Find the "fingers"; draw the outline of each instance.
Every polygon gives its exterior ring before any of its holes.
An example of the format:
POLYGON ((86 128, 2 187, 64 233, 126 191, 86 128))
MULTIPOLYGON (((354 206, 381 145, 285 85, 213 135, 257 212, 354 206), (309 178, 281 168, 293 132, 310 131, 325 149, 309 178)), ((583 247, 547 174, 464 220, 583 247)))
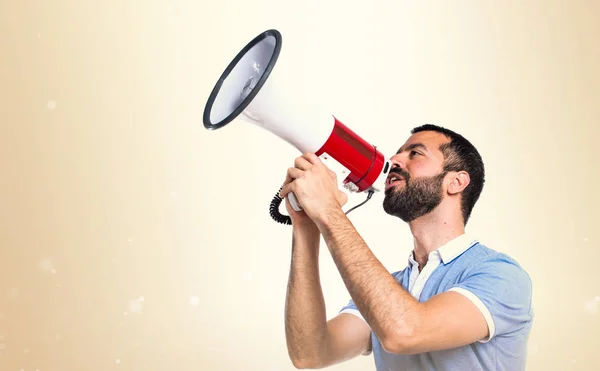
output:
POLYGON ((310 164, 312 163, 308 161, 308 159, 303 156, 296 158, 294 164, 295 167, 302 170, 307 170, 314 165, 310 164))
POLYGON ((279 191, 279 195, 281 198, 285 198, 288 194, 288 193, 293 192, 293 187, 294 189, 295 185, 294 183, 288 183, 282 187, 280 193, 279 191))
POLYGON ((302 170, 295 168, 288 168, 288 170, 286 174, 286 177, 282 185, 283 186, 284 186, 290 183, 294 180, 302 176, 303 172, 302 170))
POLYGON ((313 153, 309 152, 304 154, 301 156, 296 158, 294 162, 294 167, 290 167, 287 172, 285 180, 279 193, 280 197, 284 198, 290 191, 291 193, 294 186, 294 180, 303 177, 305 172, 310 170, 313 167, 322 164, 321 159, 313 153))
POLYGON ((314 164, 310 161, 315 162, 314 158, 318 158, 314 154, 308 153, 296 158, 294 163, 294 167, 288 168, 285 180, 283 186, 293 181, 293 180, 301 177, 305 171, 309 170, 314 164))
POLYGON ((340 206, 344 206, 347 202, 348 200, 348 196, 345 192, 341 191, 338 191, 338 195, 337 199, 340 204, 340 206))
POLYGON ((321 164, 321 160, 320 159, 316 154, 311 152, 307 152, 302 155, 301 158, 305 159, 307 162, 313 165, 319 165, 321 164))
POLYGON ((295 183, 294 181, 303 175, 304 171, 294 167, 289 167, 286 174, 286 178, 279 193, 280 198, 285 198, 288 193, 291 192, 293 187, 295 187, 295 183))
POLYGON ((287 174, 287 178, 285 179, 289 178, 290 180, 290 181, 301 177, 304 173, 304 171, 299 169, 295 167, 290 167, 292 168, 288 168, 287 174))
POLYGON ((303 170, 306 170, 314 166, 318 166, 322 164, 323 164, 321 160, 316 154, 311 152, 309 152, 305 153, 296 159, 295 163, 295 167, 297 167, 303 170))

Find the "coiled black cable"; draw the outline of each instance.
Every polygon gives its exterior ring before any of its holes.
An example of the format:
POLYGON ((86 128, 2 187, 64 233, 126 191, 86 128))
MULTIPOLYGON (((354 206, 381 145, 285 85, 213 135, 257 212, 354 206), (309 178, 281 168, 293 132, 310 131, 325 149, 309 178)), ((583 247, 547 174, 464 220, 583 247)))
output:
MULTIPOLYGON (((282 186, 272 200, 270 204, 269 211, 272 218, 277 222, 281 224, 287 225, 291 225, 292 223, 291 219, 289 215, 284 215, 280 213, 279 208, 283 200, 284 199, 280 196, 280 192, 283 187, 282 186)), ((345 212, 346 215, 357 208, 365 204, 371 198, 374 193, 374 190, 369 190, 366 200, 345 212)))
POLYGON ((286 225, 292 225, 291 219, 288 215, 284 215, 279 212, 279 208, 283 200, 284 199, 280 196, 280 192, 283 187, 282 186, 274 197, 270 204, 269 210, 272 218, 277 222, 286 225))

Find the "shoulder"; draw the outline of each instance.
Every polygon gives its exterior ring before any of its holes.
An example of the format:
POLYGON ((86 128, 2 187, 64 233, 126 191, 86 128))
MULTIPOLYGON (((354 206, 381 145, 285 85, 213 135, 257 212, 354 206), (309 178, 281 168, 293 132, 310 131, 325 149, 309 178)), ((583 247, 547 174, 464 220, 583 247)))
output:
POLYGON ((462 274, 459 281, 470 282, 474 287, 482 290, 486 290, 483 286, 494 289, 497 294, 502 294, 523 301, 529 300, 532 293, 532 281, 530 276, 523 266, 514 258, 506 253, 492 249, 481 243, 476 243, 464 257, 462 274))
POLYGON ((488 321, 491 336, 507 333, 519 328, 524 328, 532 319, 532 282, 530 276, 517 260, 505 253, 494 250, 479 243, 463 256, 463 269, 460 278, 447 290, 462 293, 473 300, 482 311, 488 321))
POLYGON ((503 278, 521 281, 527 284, 531 284, 531 279, 528 273, 520 263, 514 258, 506 253, 493 249, 479 242, 473 246, 469 252, 468 258, 466 262, 465 271, 466 275, 483 274, 490 275, 490 277, 503 278))

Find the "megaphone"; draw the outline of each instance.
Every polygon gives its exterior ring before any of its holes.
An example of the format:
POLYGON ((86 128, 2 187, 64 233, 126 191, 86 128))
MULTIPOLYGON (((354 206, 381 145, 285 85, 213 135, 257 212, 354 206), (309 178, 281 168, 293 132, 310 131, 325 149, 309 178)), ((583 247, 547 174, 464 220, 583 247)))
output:
MULTIPOLYGON (((373 193, 384 189, 386 177, 391 167, 390 160, 381 153, 375 145, 370 144, 330 113, 322 109, 319 104, 295 101, 286 96, 286 91, 290 92, 289 88, 281 88, 286 76, 277 76, 275 67, 282 49, 282 35, 277 29, 270 29, 259 34, 243 47, 224 70, 211 92, 205 106, 203 121, 205 128, 209 130, 220 129, 239 117, 264 129, 289 143, 302 153, 312 152, 316 154, 327 167, 336 173, 339 188, 344 188, 351 192, 368 192, 368 198, 363 203, 370 199, 373 193)), ((270 213, 275 221, 285 224, 291 224, 290 218, 279 213, 278 208, 282 200, 277 193, 270 205, 270 213)), ((290 193, 287 198, 295 211, 303 210, 294 194, 290 193)))

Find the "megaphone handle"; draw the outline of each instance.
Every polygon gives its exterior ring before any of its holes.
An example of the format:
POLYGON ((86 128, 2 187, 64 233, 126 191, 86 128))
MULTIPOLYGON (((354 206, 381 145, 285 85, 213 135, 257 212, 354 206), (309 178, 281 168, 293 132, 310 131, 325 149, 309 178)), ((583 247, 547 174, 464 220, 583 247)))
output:
POLYGON ((293 209, 298 212, 302 210, 293 192, 290 192, 288 195, 288 200, 293 209))

